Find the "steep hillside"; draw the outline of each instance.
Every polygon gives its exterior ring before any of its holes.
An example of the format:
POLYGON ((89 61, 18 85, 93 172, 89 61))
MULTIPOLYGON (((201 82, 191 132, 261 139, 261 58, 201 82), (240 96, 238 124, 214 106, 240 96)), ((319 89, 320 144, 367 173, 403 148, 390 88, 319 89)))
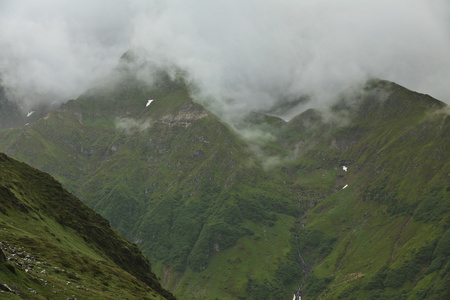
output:
POLYGON ((42 299, 56 297, 72 297, 125 298, 174 299, 172 295, 161 287, 146 260, 136 246, 132 244, 114 231, 106 220, 66 191, 51 176, 9 158, 5 154, 0 154, 0 179, 1 247, 0 278, 2 297, 42 299))
POLYGON ((444 104, 428 96, 415 93, 393 83, 377 80, 370 81, 357 92, 348 93, 328 112, 308 110, 286 122, 276 117, 254 113, 238 124, 233 124, 236 131, 191 99, 181 73, 153 68, 141 68, 137 72, 131 58, 125 56, 117 72, 108 80, 29 126, 0 132, 0 150, 53 175, 91 207, 109 219, 112 225, 141 248, 149 257, 164 285, 182 299, 285 299, 298 290, 303 299, 328 298, 440 297, 446 296, 448 253, 447 235, 449 212, 449 112, 444 104))
MULTIPOLYGON (((292 202, 294 191, 285 187, 283 174, 266 173, 241 138, 212 114, 191 100, 183 80, 152 68, 150 84, 138 79, 126 64, 119 67, 119 72, 101 86, 88 91, 78 99, 67 103, 37 122, 22 128, 6 130, 1 133, 1 149, 8 154, 54 175, 71 191, 90 206, 110 220, 111 224, 132 241, 136 242, 150 259, 155 270, 166 286, 182 298, 190 299, 196 297, 231 299, 247 295, 250 283, 260 284, 286 264, 297 264, 291 253, 292 246, 289 230, 294 224, 300 209, 292 202)), ((289 295, 295 288, 295 281, 290 279, 280 284, 281 294, 289 295)))
MULTIPOLYGON (((315 126, 315 128, 327 128, 328 133, 312 140, 316 145, 299 159, 297 165, 307 161, 316 163, 315 173, 335 167, 340 189, 319 203, 300 220, 305 225, 298 233, 299 250, 305 259, 309 273, 302 293, 303 299, 328 298, 381 299, 398 299, 402 297, 437 299, 449 298, 450 292, 450 261, 449 225, 450 219, 450 116, 447 107, 442 103, 428 96, 415 93, 392 83, 373 80, 357 95, 343 100, 333 108, 335 116, 346 116, 347 120, 344 126, 329 121, 330 126, 315 126)), ((284 139, 286 147, 294 147, 293 140, 284 139)), ((304 142, 308 145, 310 139, 305 138, 304 142)))

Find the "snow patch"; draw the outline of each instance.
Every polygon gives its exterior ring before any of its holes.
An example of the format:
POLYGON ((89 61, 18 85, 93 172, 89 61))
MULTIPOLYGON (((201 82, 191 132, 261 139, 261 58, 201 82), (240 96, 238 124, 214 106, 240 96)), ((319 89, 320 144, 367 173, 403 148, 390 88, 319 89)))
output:
POLYGON ((151 100, 147 100, 146 108, 147 107, 153 102, 153 99, 149 99, 151 100))
POLYGON ((35 111, 31 111, 27 113, 27 117, 31 116, 35 111))
POLYGON ((342 166, 342 168, 346 173, 348 168, 346 166, 342 166))

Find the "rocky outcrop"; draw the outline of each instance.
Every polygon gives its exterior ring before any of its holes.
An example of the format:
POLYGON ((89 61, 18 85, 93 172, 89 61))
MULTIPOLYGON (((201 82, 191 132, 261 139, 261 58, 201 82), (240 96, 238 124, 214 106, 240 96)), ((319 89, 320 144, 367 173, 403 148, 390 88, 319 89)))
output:
POLYGON ((170 126, 177 126, 188 127, 192 123, 197 120, 208 116, 208 115, 204 108, 198 104, 192 103, 188 103, 180 107, 180 108, 176 115, 172 114, 168 114, 159 119, 158 121, 169 125, 170 126))

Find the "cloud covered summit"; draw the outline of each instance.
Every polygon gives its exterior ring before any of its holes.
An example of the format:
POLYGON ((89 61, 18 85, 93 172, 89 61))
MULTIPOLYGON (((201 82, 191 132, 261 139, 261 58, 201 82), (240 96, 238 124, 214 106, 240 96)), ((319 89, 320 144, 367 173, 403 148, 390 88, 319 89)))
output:
POLYGON ((369 77, 377 77, 393 81, 420 92, 427 93, 446 102, 450 102, 450 55, 450 2, 442 0, 357 1, 353 0, 289 1, 138 1, 58 1, 54 0, 32 1, 0 0, 0 69, 4 83, 20 98, 27 102, 39 100, 53 101, 76 97, 115 66, 121 54, 130 49, 139 48, 153 62, 176 65, 188 72, 190 80, 199 87, 198 100, 209 98, 218 112, 268 108, 281 97, 293 97, 306 94, 311 95, 315 105, 326 104, 332 95, 369 77))

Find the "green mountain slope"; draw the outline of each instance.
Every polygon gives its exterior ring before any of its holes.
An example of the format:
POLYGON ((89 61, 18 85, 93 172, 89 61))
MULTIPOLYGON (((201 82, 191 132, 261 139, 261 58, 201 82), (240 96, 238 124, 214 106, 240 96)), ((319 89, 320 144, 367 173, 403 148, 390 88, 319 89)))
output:
MULTIPOLYGON (((290 233, 300 209, 291 200, 295 192, 284 187, 285 175, 266 173, 243 140, 216 117, 198 104, 193 103, 182 79, 170 78, 167 73, 155 70, 151 84, 147 84, 126 70, 119 77, 85 93, 78 100, 68 102, 44 118, 26 127, 1 132, 2 151, 52 174, 83 201, 110 220, 111 224, 132 241, 136 242, 150 259, 155 270, 166 286, 182 298, 211 297, 234 299, 248 294, 249 282, 261 283, 286 263, 292 263, 290 233), (244 243, 247 250, 242 252, 239 243, 244 243), (154 100, 146 107, 149 99, 154 100)), ((285 296, 295 289, 295 281, 288 280, 279 287, 285 296)))
POLYGON ((349 298, 396 299, 400 297, 436 299, 448 298, 450 292, 449 259, 450 183, 449 179, 450 167, 449 113, 444 104, 428 96, 414 93, 394 84, 380 81, 373 81, 368 84, 360 97, 356 97, 356 105, 343 101, 335 110, 349 112, 353 122, 331 134, 329 140, 306 155, 335 165, 347 167, 347 172, 342 172, 341 187, 348 186, 324 200, 308 213, 302 221, 306 224, 299 236, 320 232, 329 242, 321 256, 306 245, 301 245, 314 268, 307 279, 305 287, 307 298, 349 298))
POLYGON ((124 61, 119 74, 29 126, 0 132, 0 150, 53 175, 82 200, 110 220, 111 224, 140 247, 149 258, 163 284, 181 299, 286 299, 299 288, 303 299, 340 298, 439 297, 446 296, 448 254, 447 235, 449 211, 448 173, 449 117, 444 104, 430 97, 412 92, 393 83, 371 80, 360 92, 347 95, 327 113, 309 110, 286 122, 276 117, 252 113, 233 130, 200 105, 193 102, 180 74, 171 75, 158 69, 151 69, 151 81, 143 80, 124 61))
MULTIPOLYGON (((301 286, 300 293, 303 299, 329 298, 372 299, 387 299, 412 298, 443 299, 449 296, 449 268, 450 246, 448 242, 450 210, 450 190, 449 181, 450 167, 449 112, 445 104, 428 96, 412 92, 393 83, 373 79, 359 92, 343 98, 332 109, 332 114, 311 110, 305 112, 274 131, 278 143, 298 158, 286 160, 280 171, 290 175, 294 185, 300 189, 300 205, 309 211, 298 219, 301 224, 296 235, 299 253, 305 263, 303 267, 307 275, 301 286)), ((262 122, 261 126, 267 126, 267 122, 262 122)), ((266 291, 272 287, 267 283, 266 291)))
POLYGON ((113 230, 107 221, 66 191, 51 176, 9 158, 5 154, 0 154, 0 180, 1 245, 0 280, 2 297, 13 298, 43 299, 57 297, 118 298, 174 299, 172 295, 161 287, 152 271, 148 262, 135 245, 129 242, 113 230))

